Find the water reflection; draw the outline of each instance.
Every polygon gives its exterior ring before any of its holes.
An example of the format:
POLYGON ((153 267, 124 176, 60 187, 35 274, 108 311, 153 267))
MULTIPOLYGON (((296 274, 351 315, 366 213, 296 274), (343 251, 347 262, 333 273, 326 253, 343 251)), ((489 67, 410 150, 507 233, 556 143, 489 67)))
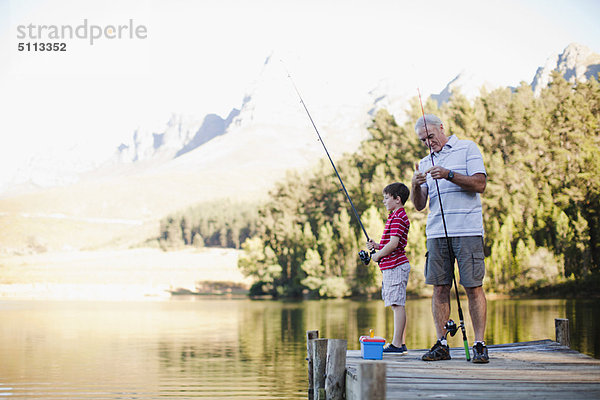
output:
MULTIPOLYGON (((392 313, 379 301, 358 301, 340 300, 288 302, 189 298, 162 302, 71 302, 0 301, 0 396, 20 398, 139 398, 262 398, 306 398, 305 331, 318 328, 321 337, 348 339, 348 349, 359 349, 358 337, 373 328, 378 336, 391 337, 393 329, 392 313)), ((598 323, 600 300, 490 300, 488 306, 488 327, 486 339, 489 344, 554 338, 554 318, 569 318, 571 326, 572 348, 594 356, 600 357, 600 328, 598 323)), ((429 299, 409 300, 407 304, 408 323, 407 346, 413 349, 430 347, 435 337, 429 299)), ((451 339, 451 346, 462 346, 460 334, 451 339)), ((472 342, 472 327, 467 318, 467 332, 472 342)), ((463 304, 468 319, 467 300, 463 304)), ((455 308, 451 315, 457 320, 455 308)))

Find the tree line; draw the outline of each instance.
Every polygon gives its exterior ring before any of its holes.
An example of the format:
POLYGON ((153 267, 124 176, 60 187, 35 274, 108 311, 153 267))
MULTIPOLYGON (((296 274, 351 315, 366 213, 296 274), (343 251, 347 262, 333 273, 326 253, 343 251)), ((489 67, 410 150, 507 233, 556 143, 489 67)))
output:
POLYGON ((158 243, 163 250, 174 250, 187 246, 200 247, 218 247, 239 249, 246 239, 255 235, 258 218, 256 210, 258 206, 252 203, 233 202, 229 200, 202 203, 171 215, 160 221, 160 228, 158 243))
MULTIPOLYGON (((582 279, 600 273, 600 86, 597 80, 572 85, 555 72, 549 85, 537 98, 525 82, 515 89, 503 88, 482 92, 472 102, 459 93, 454 93, 448 102, 440 106, 431 99, 424 104, 425 112, 437 114, 444 121, 447 132, 476 142, 483 155, 488 175, 488 184, 482 199, 485 235, 486 273, 484 284, 487 290, 506 293, 515 288, 582 279)), ((223 241, 223 227, 234 225, 223 218, 216 239, 219 244, 243 248, 238 264, 243 273, 256 279, 251 293, 294 297, 308 294, 324 297, 371 294, 379 290, 381 276, 376 264, 363 265, 356 254, 364 247, 365 238, 328 162, 322 161, 308 173, 291 172, 271 190, 267 201, 238 221, 238 226, 248 226, 236 241, 223 241)), ((362 142, 357 151, 335 162, 369 236, 379 240, 387 214, 382 202, 381 191, 386 184, 399 180, 410 187, 415 162, 428 153, 414 132, 414 122, 422 114, 417 97, 410 101, 406 123, 399 125, 386 110, 378 111, 369 128, 370 137, 362 142)), ((407 249, 412 268, 408 291, 418 295, 426 290, 423 275, 426 213, 416 211, 410 200, 405 207, 411 223, 407 249)), ((205 245, 209 245, 210 230, 203 230, 202 237, 205 245)), ((191 226, 208 223, 196 218, 191 226)), ((182 241, 186 242, 183 226, 176 224, 182 233, 182 241)))

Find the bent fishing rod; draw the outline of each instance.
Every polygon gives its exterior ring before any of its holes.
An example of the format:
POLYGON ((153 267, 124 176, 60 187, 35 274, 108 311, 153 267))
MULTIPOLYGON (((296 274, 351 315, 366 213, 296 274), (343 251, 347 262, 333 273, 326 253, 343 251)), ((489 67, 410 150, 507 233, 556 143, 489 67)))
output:
MULTIPOLYGON (((317 133, 318 139, 321 143, 340 183, 344 193, 349 202, 359 224, 368 242, 370 239, 366 231, 358 213, 352 201, 340 175, 327 149, 325 144, 313 119, 302 97, 289 72, 285 67, 287 75, 291 82, 298 96, 303 107, 306 112, 315 131, 317 133)), ((375 251, 373 250, 370 254, 363 250, 359 250, 359 257, 366 266, 370 262, 371 256, 375 251)))
MULTIPOLYGON (((439 185, 437 179, 434 179, 437 193, 446 241, 452 266, 452 270, 453 282, 455 290, 460 326, 465 350, 466 360, 470 362, 470 356, 463 314, 459 297, 459 293, 456 279, 454 271, 454 262, 455 256, 447 230, 447 228, 439 185)), ((429 134, 421 97, 420 89, 417 89, 422 112, 424 125, 427 137, 427 145, 429 149, 432 167, 435 167, 431 144, 429 138, 429 134)), ((449 320, 444 327, 447 331, 445 338, 449 332, 453 337, 457 330, 455 323, 451 320, 449 320)))

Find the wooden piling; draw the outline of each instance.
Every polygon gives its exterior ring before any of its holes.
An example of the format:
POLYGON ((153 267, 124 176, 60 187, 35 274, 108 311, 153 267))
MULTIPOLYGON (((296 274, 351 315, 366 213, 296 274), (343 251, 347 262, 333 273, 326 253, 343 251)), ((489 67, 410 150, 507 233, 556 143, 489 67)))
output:
POLYGON ((326 378, 325 381, 325 391, 327 400, 340 400, 344 399, 345 395, 346 357, 347 347, 347 340, 339 339, 329 339, 327 346, 326 378))
POLYGON ((386 396, 386 380, 387 368, 385 363, 380 361, 361 361, 356 365, 356 369, 347 370, 346 377, 346 400, 385 400, 386 396))
POLYGON ((326 369, 327 351, 327 347, 328 339, 312 339, 313 359, 313 395, 314 400, 319 400, 319 389, 325 389, 325 377, 326 369))
POLYGON ((570 347, 569 319, 555 318, 555 327, 556 341, 560 344, 565 346, 570 347))
POLYGON ((318 330, 310 330, 306 331, 307 343, 307 351, 308 373, 308 399, 313 400, 314 398, 313 366, 313 344, 312 340, 317 339, 319 336, 318 330))

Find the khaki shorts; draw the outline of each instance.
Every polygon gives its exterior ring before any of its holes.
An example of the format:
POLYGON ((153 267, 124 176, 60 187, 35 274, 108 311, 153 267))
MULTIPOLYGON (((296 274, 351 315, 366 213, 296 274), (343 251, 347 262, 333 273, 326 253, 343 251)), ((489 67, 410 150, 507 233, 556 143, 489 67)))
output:
POLYGON ((382 298, 384 301, 385 306, 398 305, 404 306, 406 301, 406 291, 410 269, 410 265, 408 262, 394 268, 382 270, 383 277, 382 286, 382 298))
MULTIPOLYGON (((485 268, 482 236, 468 236, 466 237, 453 237, 449 238, 458 264, 460 280, 459 283, 465 287, 475 287, 482 286, 483 279, 485 274, 485 268)), ((427 239, 427 250, 425 268, 425 276, 427 284, 436 285, 451 285, 454 271, 454 262, 451 263, 447 244, 447 238, 441 238, 427 239)))

